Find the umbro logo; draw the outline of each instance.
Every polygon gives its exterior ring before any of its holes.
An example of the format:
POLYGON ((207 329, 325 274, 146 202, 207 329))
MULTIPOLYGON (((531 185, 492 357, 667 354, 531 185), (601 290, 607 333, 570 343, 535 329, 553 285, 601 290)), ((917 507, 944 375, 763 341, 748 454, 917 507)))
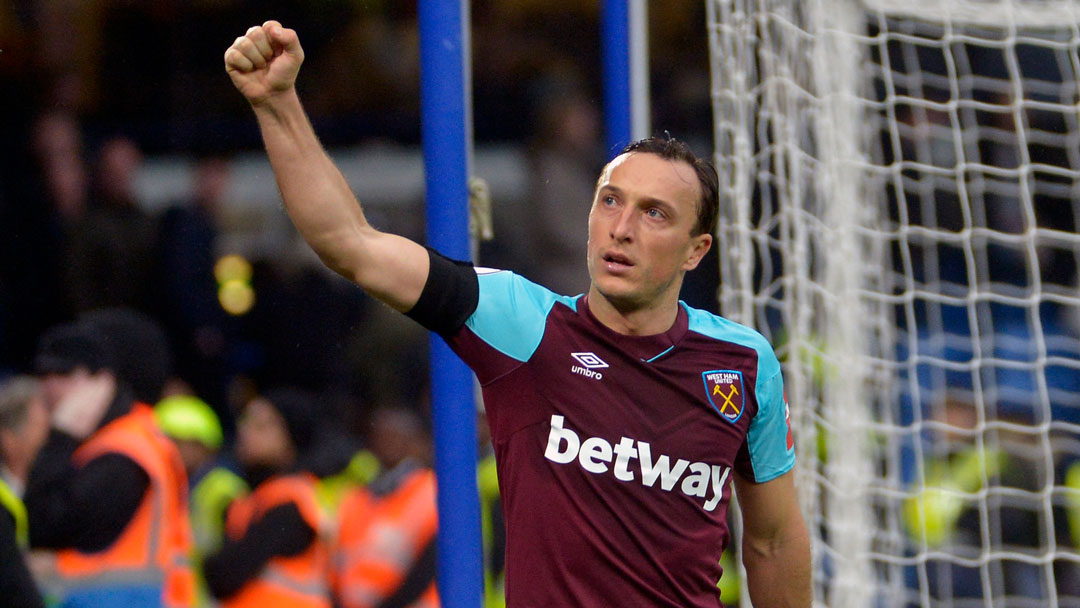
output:
POLYGON ((589 352, 579 352, 577 353, 571 353, 571 356, 588 369, 606 368, 610 366, 599 357, 593 353, 589 352))
POLYGON ((571 371, 576 374, 591 378, 595 380, 602 380, 603 374, 595 370, 609 367, 609 365, 599 357, 593 353, 589 352, 570 353, 571 355, 580 365, 571 365, 571 371))

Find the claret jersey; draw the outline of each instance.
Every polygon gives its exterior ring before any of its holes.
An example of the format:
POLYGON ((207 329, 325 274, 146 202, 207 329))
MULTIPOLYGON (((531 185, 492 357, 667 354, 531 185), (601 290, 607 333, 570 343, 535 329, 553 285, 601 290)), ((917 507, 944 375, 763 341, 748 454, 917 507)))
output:
POLYGON ((476 269, 479 292, 474 309, 460 328, 442 335, 476 374, 481 385, 495 450, 506 521, 506 589, 508 606, 626 606, 721 607, 717 585, 721 572, 718 561, 730 538, 726 518, 734 474, 762 483, 791 470, 795 455, 787 422, 779 363, 767 341, 751 329, 680 303, 676 324, 666 333, 644 337, 620 335, 600 323, 589 311, 587 296, 559 296, 511 272, 476 269))

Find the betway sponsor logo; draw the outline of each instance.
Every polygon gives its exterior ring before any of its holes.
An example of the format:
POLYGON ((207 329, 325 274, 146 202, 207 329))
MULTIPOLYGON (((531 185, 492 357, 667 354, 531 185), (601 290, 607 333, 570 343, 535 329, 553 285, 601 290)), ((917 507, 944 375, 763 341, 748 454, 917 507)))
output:
POLYGON ((623 437, 614 445, 601 437, 590 437, 582 441, 576 432, 564 426, 564 415, 551 415, 551 427, 545 452, 545 458, 559 464, 568 464, 576 460, 583 469, 593 474, 604 474, 610 470, 618 481, 628 482, 637 481, 647 487, 656 487, 658 481, 660 490, 671 492, 677 485, 684 494, 692 497, 705 498, 710 495, 702 507, 709 512, 713 511, 721 500, 725 484, 730 473, 730 467, 677 459, 673 463, 668 455, 659 455, 654 460, 649 443, 623 437))

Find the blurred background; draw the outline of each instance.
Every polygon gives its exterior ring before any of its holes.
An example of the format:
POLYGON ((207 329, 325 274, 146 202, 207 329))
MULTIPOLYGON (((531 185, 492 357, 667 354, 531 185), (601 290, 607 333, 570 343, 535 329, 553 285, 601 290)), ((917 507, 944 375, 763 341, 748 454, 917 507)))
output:
MULTIPOLYGON (((27 371, 42 330, 97 308, 128 307, 144 312, 164 326, 173 354, 173 374, 166 393, 195 393, 214 406, 231 436, 233 413, 263 385, 288 384, 319 392, 330 414, 350 424, 374 402, 427 408, 427 334, 324 269, 293 230, 283 212, 251 111, 223 72, 223 51, 250 26, 273 18, 297 30, 307 55, 298 87, 317 132, 346 175, 377 227, 423 240, 423 177, 419 141, 419 47, 415 2, 344 0, 270 1, 0 0, 0 284, 0 377, 27 371)), ((494 200, 495 239, 480 246, 480 264, 510 268, 566 294, 580 293, 588 285, 584 262, 585 220, 595 177, 604 161, 598 1, 478 0, 471 5, 475 174, 489 181, 494 200)), ((713 148, 704 3, 675 0, 649 6, 653 124, 709 155, 713 148)), ((711 260, 687 286, 685 298, 694 305, 715 310, 716 264, 711 260)))

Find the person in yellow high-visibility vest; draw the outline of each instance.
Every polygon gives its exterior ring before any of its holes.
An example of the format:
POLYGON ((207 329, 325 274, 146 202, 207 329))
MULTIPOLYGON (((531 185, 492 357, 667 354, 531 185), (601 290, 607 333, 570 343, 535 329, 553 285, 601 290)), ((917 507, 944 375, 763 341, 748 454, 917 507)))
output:
POLYGON ((1080 546, 1080 459, 1070 465, 1066 470, 1064 484, 1067 491, 1065 495, 1067 502, 1067 517, 1071 539, 1072 539, 1074 546, 1080 546))
POLYGON ((223 539, 226 510, 236 499, 248 494, 250 489, 242 477, 221 463, 217 456, 223 441, 222 427, 216 414, 210 406, 197 397, 190 395, 174 395, 161 400, 154 408, 155 418, 164 433, 177 445, 189 479, 189 510, 194 543, 192 557, 199 583, 198 604, 204 606, 212 604, 201 573, 202 560, 220 548, 223 539))
POLYGON ((0 384, 0 596, 5 606, 35 608, 43 606, 43 600, 29 570, 25 559, 28 548, 28 521, 26 508, 21 499, 21 495, 31 463, 49 431, 49 419, 39 381, 29 377, 15 377, 0 384))
POLYGON ((724 605, 730 608, 736 608, 739 604, 741 597, 741 575, 736 558, 734 547, 728 547, 721 555, 720 563, 722 570, 722 576, 718 583, 724 605))
POLYGON ((505 575, 504 571, 505 531, 494 453, 488 453, 478 463, 477 477, 480 496, 481 518, 481 526, 483 545, 485 591, 484 608, 505 608, 505 575))
MULTIPOLYGON (((1043 484, 1045 476, 1024 454, 1031 452, 1030 436, 997 428, 978 428, 976 405, 951 398, 943 407, 943 421, 947 425, 939 443, 946 450, 929 458, 923 467, 922 487, 903 502, 903 518, 913 549, 918 552, 932 551, 947 556, 928 561, 926 567, 931 597, 994 598, 1009 596, 1036 599, 1047 599, 1037 568, 1018 561, 994 557, 986 567, 963 565, 966 560, 979 560, 988 548, 1013 547, 1039 547, 1042 507, 1035 493, 1043 484), (1002 498, 1008 492, 1010 499, 1002 498)), ((1001 420, 1011 413, 1003 409, 996 413, 1001 420)))
MULTIPOLYGON (((1080 460, 1075 460, 1064 467, 1062 483, 1065 490, 1064 519, 1066 523, 1067 534, 1060 540, 1062 544, 1070 546, 1074 552, 1080 547, 1080 460)), ((1059 595, 1067 595, 1076 596, 1080 595, 1080 564, 1067 561, 1056 564, 1055 574, 1059 595)))
POLYGON ((481 408, 477 413, 478 450, 479 458, 477 465, 477 481, 480 498, 484 583, 484 608, 505 608, 505 552, 506 532, 502 501, 493 446, 491 442, 490 429, 486 415, 481 408))

